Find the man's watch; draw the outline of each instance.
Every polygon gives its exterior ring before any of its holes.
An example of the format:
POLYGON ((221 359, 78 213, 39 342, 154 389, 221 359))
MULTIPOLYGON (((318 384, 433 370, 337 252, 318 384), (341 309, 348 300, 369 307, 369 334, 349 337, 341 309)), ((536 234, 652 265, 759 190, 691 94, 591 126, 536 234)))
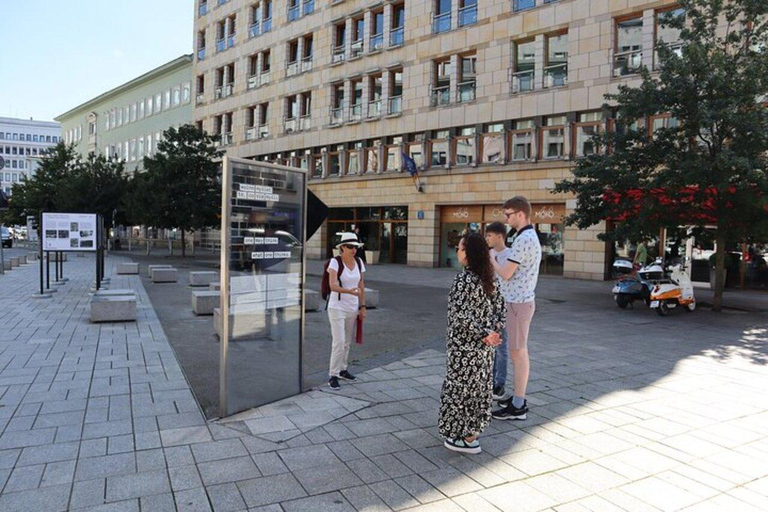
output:
POLYGON ((366 305, 362 305, 360 306, 359 306, 358 310, 365 308, 367 309, 367 306, 366 305))

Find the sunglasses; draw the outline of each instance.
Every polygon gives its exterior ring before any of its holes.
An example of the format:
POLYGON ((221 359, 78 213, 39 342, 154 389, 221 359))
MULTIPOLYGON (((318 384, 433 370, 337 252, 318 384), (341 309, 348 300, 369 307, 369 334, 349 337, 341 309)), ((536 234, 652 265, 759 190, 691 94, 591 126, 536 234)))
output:
POLYGON ((342 245, 342 248, 353 249, 357 249, 357 247, 353 245, 342 245))
POLYGON ((507 213, 508 212, 504 212, 505 217, 508 218, 520 212, 521 211, 514 211, 507 213))

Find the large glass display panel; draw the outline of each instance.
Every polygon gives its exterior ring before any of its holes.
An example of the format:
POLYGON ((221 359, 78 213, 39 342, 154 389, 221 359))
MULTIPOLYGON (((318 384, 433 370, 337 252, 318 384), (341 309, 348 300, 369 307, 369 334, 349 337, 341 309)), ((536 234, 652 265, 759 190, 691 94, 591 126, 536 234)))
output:
POLYGON ((222 321, 227 324, 222 327, 221 348, 221 397, 222 415, 229 415, 301 393, 302 371, 304 256, 306 187, 304 170, 268 164, 225 158, 225 186, 222 251, 222 269, 226 268, 222 284, 222 321))

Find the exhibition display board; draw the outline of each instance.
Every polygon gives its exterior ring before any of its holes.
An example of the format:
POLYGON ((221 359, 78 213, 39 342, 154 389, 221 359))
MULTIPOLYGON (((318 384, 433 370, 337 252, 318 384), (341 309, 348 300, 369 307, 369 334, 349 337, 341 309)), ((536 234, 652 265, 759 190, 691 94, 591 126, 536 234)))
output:
POLYGON ((303 291, 305 275, 306 204, 307 194, 305 170, 226 157, 223 164, 221 284, 220 395, 221 416, 226 416, 300 393, 302 384, 302 351, 304 322, 303 291))
POLYGON ((42 223, 43 251, 78 251, 95 252, 97 248, 97 214, 66 213, 42 213, 42 223))

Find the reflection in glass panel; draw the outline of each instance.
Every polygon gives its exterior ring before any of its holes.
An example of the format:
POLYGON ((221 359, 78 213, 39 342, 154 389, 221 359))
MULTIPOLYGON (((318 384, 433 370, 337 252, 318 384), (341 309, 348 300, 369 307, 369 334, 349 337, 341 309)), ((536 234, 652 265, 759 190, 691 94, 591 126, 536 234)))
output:
POLYGON ((348 162, 347 165, 347 174, 359 174, 361 170, 360 165, 360 152, 357 150, 350 150, 347 155, 348 162))
POLYGON ((233 162, 231 166, 232 180, 228 262, 228 294, 225 298, 228 310, 229 339, 222 339, 221 369, 224 373, 222 396, 227 400, 222 415, 227 415, 301 393, 302 290, 303 258, 303 214, 304 177, 302 173, 270 168, 262 165, 233 162))
POLYGON ((503 133, 490 133, 484 135, 482 139, 482 163, 502 163, 505 158, 503 133))
POLYGON ((378 152, 378 148, 367 148, 366 151, 366 173, 375 173, 379 171, 378 152))
POLYGON ((468 137, 466 138, 458 138, 456 141, 456 160, 455 164, 458 166, 467 166, 472 165, 475 161, 475 137, 468 137))
POLYGON ((448 156, 449 146, 447 140, 432 140, 431 143, 431 166, 443 166, 447 165, 448 161, 448 156))
POLYGON ((386 163, 387 164, 386 171, 397 171, 401 170, 401 159, 402 161, 401 153, 399 144, 392 146, 387 146, 386 163))

